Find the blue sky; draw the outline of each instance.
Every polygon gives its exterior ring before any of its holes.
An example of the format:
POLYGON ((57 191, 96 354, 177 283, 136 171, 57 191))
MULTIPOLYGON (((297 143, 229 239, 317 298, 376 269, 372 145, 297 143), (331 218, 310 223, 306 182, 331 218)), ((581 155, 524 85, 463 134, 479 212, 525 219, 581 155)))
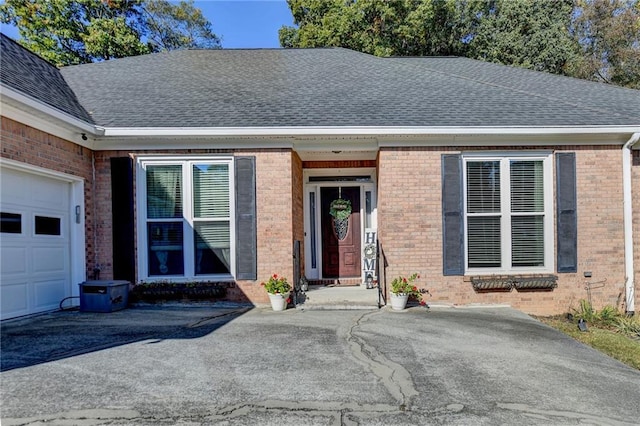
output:
MULTIPOLYGON (((207 0, 205 1, 194 1, 194 5, 199 8, 211 23, 215 33, 222 38, 222 48, 272 48, 279 47, 278 36, 278 29, 283 25, 293 25, 293 18, 285 0, 207 0)), ((17 39, 19 35, 15 28, 2 24, 2 33, 17 39)))

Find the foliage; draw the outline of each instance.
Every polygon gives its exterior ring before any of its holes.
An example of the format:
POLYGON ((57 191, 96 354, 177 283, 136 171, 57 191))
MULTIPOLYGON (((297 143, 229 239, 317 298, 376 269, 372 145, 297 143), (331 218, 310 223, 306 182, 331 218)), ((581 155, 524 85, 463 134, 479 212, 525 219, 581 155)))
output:
POLYGON ((391 292, 395 294, 405 294, 409 296, 409 299, 414 299, 420 301, 421 306, 426 303, 422 300, 423 291, 419 290, 414 282, 421 277, 416 273, 415 273, 408 277, 402 276, 395 277, 391 283, 391 292))
POLYGON ((474 12, 483 17, 475 24, 475 31, 468 34, 468 56, 477 59, 522 67, 539 71, 545 71, 564 75, 568 61, 573 60, 578 53, 578 45, 569 32, 573 7, 573 0, 497 0, 488 8, 488 2, 480 2, 474 12))
POLYGON ((584 299, 580 301, 580 308, 576 310, 570 315, 571 319, 576 320, 582 319, 590 325, 620 333, 631 337, 640 338, 640 317, 629 317, 612 306, 608 305, 604 307, 600 311, 596 311, 589 302, 584 299))
POLYGON ((340 199, 333 200, 330 205, 330 215, 336 219, 343 220, 348 218, 352 211, 351 201, 339 198, 340 199))
POLYGON ((173 50, 183 48, 216 48, 220 46, 220 39, 212 31, 211 24, 203 15, 200 9, 194 7, 193 0, 182 1, 177 5, 166 0, 158 1, 145 1, 144 11, 147 17, 146 22, 149 30, 148 38, 152 51, 173 50))
POLYGON ((580 42, 581 54, 571 65, 571 74, 577 77, 595 80, 640 89, 640 0, 576 0, 576 16, 572 30, 574 38, 580 42))
POLYGON ((199 9, 193 7, 193 0, 183 1, 177 4, 164 0, 6 0, 0 7, 0 22, 14 24, 18 29, 21 37, 19 43, 57 66, 86 63, 185 47, 219 47, 220 42, 217 36, 211 31, 210 24, 203 16, 199 9))
POLYGON ((202 281, 179 283, 164 280, 155 282, 140 282, 133 286, 129 293, 129 299, 133 302, 160 302, 170 300, 212 300, 224 298, 226 295, 228 283, 202 281))
POLYGON ((276 273, 269 278, 268 282, 262 282, 261 285, 264 286, 266 291, 271 294, 279 294, 283 295, 287 293, 291 290, 291 286, 285 277, 279 276, 276 273))
POLYGON ((371 0, 346 1, 340 0, 287 0, 297 27, 283 26, 279 32, 280 45, 284 47, 324 47, 339 46, 379 56, 396 56, 455 55, 543 71, 608 82, 631 87, 640 87, 640 0, 391 0, 387 1, 371 0))

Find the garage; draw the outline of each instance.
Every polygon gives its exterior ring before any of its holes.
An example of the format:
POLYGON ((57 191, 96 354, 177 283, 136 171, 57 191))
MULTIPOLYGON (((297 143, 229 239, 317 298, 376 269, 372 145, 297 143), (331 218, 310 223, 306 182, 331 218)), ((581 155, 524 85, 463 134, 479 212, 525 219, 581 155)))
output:
POLYGON ((0 276, 1 282, 0 286, 1 320, 57 309, 61 300, 77 292, 73 287, 72 243, 74 239, 72 227, 76 219, 73 204, 75 185, 73 181, 52 173, 48 175, 37 171, 3 167, 0 173, 1 183, 0 276))

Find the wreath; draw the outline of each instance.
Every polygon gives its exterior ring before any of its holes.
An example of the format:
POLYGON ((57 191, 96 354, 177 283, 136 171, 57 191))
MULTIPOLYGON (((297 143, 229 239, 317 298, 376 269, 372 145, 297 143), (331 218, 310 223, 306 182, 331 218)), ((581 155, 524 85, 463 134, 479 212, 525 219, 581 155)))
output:
POLYGON ((339 198, 331 202, 330 207, 330 215, 336 219, 342 220, 347 219, 352 212, 351 201, 339 198))

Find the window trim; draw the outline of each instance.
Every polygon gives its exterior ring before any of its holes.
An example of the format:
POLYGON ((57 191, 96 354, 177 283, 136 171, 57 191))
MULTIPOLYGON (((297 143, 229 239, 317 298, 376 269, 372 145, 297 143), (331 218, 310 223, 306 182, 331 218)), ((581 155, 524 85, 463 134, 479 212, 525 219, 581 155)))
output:
POLYGON ((236 271, 236 239, 235 172, 233 156, 203 156, 191 155, 189 156, 145 156, 136 158, 136 222, 137 254, 138 280, 150 282, 170 280, 172 282, 214 281, 227 281, 235 279, 236 271), (147 207, 146 167, 152 165, 181 165, 183 173, 183 218, 173 220, 183 222, 183 245, 184 275, 149 276, 148 260, 147 207), (193 231, 194 227, 193 202, 193 178, 192 169, 193 165, 202 163, 224 164, 228 166, 229 192, 229 206, 230 268, 230 274, 219 274, 195 275, 195 255, 193 231))
POLYGON ((555 266, 554 183, 553 153, 549 151, 532 151, 523 153, 519 152, 462 153, 462 197, 464 260, 464 275, 470 275, 544 273, 553 273, 555 266), (469 268, 468 263, 468 225, 467 202, 467 163, 475 161, 499 161, 501 173, 501 207, 499 216, 504 217, 501 221, 501 267, 485 268, 469 268), (510 208, 511 192, 509 178, 510 174, 509 165, 512 160, 518 161, 539 160, 543 162, 544 213, 544 267, 511 267, 511 215, 510 208), (504 194, 510 194, 506 198, 504 194))

